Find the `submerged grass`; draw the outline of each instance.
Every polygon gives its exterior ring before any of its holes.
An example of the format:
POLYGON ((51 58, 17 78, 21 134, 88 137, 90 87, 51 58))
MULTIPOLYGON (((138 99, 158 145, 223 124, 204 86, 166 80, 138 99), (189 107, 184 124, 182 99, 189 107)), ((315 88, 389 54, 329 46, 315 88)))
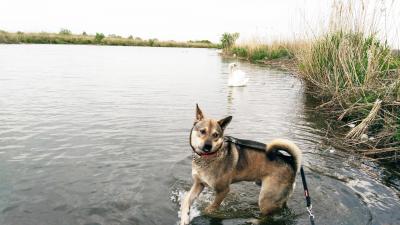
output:
POLYGON ((114 35, 110 35, 107 37, 101 33, 96 33, 96 35, 88 35, 84 32, 82 35, 72 34, 67 30, 63 29, 60 33, 47 33, 43 32, 39 33, 25 33, 21 32, 13 33, 2 31, 0 31, 0 43, 7 44, 18 44, 22 43, 37 44, 72 44, 95 45, 106 45, 129 46, 140 46, 163 47, 176 47, 199 48, 218 48, 218 45, 206 40, 182 42, 170 41, 160 41, 156 39, 152 39, 144 40, 140 38, 135 38, 131 37, 125 38, 114 35))

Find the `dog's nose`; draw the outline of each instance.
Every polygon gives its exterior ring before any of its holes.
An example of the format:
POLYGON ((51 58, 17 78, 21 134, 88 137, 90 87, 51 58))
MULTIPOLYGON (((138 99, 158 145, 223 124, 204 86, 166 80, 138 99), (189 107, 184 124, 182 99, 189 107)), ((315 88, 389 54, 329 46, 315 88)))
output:
POLYGON ((208 144, 205 144, 203 148, 203 151, 206 152, 210 152, 212 148, 212 145, 208 144))

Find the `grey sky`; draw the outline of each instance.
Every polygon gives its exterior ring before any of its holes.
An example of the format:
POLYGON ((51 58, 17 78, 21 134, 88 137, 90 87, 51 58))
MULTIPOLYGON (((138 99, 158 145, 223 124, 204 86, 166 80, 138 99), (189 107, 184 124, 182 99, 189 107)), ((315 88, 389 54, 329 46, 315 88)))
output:
MULTIPOLYGON (((240 32, 242 41, 253 38, 269 41, 273 40, 292 39, 299 36, 312 34, 326 26, 333 0, 281 0, 277 1, 257 0, 246 1, 230 0, 207 0, 199 1, 187 0, 151 1, 115 0, 111 1, 99 0, 71 0, 67 1, 53 0, 1 0, 0 19, 0 29, 11 31, 42 31, 57 32, 62 28, 67 28, 76 34, 85 31, 89 33, 102 32, 106 34, 117 34, 125 36, 131 35, 146 38, 157 38, 163 40, 182 40, 207 39, 217 42, 222 32, 240 32)), ((386 28, 390 27, 390 44, 399 46, 398 36, 399 22, 391 17, 390 22, 386 21, 386 28)), ((384 4, 392 6, 392 0, 387 0, 384 4)), ((400 8, 398 1, 394 6, 400 8)), ((398 19, 400 14, 396 14, 398 19)), ((384 25, 380 25, 383 30, 384 25)))

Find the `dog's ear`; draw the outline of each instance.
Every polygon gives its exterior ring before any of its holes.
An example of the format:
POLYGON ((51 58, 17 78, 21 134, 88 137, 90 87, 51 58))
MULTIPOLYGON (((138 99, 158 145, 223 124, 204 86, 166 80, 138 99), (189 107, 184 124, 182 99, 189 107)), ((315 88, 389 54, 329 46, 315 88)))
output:
POLYGON ((225 118, 218 121, 218 123, 222 129, 222 130, 226 130, 225 129, 230 122, 231 122, 232 118, 232 116, 229 116, 225 118))
POLYGON ((203 113, 202 112, 197 103, 196 106, 196 121, 200 121, 200 120, 204 119, 203 113))

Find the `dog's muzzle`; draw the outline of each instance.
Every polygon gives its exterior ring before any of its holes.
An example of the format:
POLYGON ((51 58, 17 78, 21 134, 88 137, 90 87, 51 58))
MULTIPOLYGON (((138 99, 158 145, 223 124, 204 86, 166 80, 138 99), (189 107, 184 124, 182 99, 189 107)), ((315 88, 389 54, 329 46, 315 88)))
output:
POLYGON ((209 153, 212 149, 212 145, 208 144, 205 144, 202 149, 204 151, 202 152, 209 153))
POLYGON ((209 156, 214 155, 219 152, 223 145, 222 143, 221 146, 215 148, 218 148, 215 151, 211 152, 213 148, 213 145, 208 143, 205 143, 201 150, 203 151, 200 153, 199 153, 195 151, 198 155, 203 156, 209 156))

